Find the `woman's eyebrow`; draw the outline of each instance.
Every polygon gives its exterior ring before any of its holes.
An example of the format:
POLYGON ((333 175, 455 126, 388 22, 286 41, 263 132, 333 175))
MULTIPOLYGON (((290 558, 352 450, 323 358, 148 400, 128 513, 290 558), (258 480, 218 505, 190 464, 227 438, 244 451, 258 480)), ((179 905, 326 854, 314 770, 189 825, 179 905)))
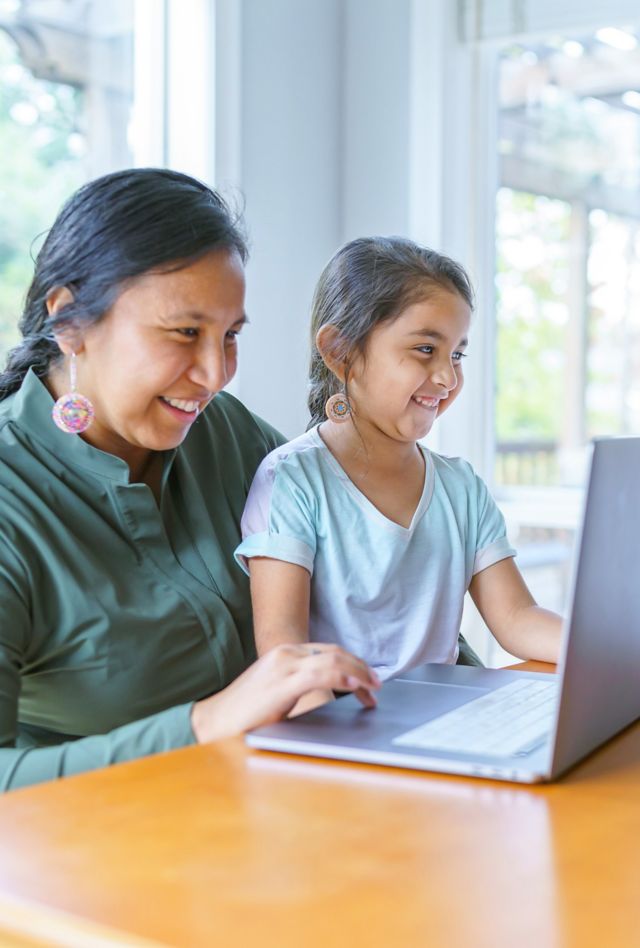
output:
MULTIPOLYGON (((184 310, 160 315, 160 319, 164 322, 174 322, 186 318, 191 319, 196 322, 202 322, 207 320, 207 315, 199 311, 191 310, 184 310)), ((232 325, 240 327, 248 323, 249 319, 246 312, 236 319, 232 325)))
MULTIPOLYGON (((412 331, 407 335, 422 337, 427 336, 438 341, 442 341, 446 342, 447 340, 446 336, 442 333, 436 330, 431 330, 426 328, 412 331)), ((463 337, 458 344, 459 347, 466 347, 468 344, 468 337, 463 337)))

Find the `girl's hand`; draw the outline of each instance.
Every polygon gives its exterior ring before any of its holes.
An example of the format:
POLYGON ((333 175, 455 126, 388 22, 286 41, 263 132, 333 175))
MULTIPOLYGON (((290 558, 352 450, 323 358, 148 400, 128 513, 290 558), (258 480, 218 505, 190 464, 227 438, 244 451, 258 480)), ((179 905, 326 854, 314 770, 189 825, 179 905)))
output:
POLYGON ((261 725, 272 723, 283 718, 291 711, 302 696, 316 689, 324 689, 354 692, 365 707, 373 708, 377 704, 373 692, 381 686, 377 675, 362 661, 337 646, 317 643, 309 644, 277 646, 260 658, 226 688, 214 695, 195 703, 192 711, 191 724, 198 743, 203 743, 235 735, 261 725))

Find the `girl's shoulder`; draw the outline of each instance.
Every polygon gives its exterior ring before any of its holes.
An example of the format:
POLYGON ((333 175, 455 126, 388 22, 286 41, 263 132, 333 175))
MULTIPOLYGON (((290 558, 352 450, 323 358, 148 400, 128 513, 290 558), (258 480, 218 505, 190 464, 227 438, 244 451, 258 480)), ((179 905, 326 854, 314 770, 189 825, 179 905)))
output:
POLYGON ((290 472, 303 470, 308 474, 319 466, 321 457, 328 451, 318 433, 317 426, 293 439, 275 448, 264 459, 261 465, 261 473, 273 479, 277 472, 290 472))
POLYGON ((475 498, 479 503, 483 503, 489 492, 484 481, 476 472, 471 463, 460 457, 443 455, 427 449, 425 453, 433 464, 434 478, 434 489, 435 493, 443 491, 451 498, 457 497, 468 502, 469 498, 475 498))
POLYGON ((429 449, 423 448, 425 455, 431 460, 435 472, 443 478, 449 480, 453 480, 457 479, 470 481, 477 477, 475 470, 469 462, 462 458, 457 456, 450 456, 437 453, 429 449))

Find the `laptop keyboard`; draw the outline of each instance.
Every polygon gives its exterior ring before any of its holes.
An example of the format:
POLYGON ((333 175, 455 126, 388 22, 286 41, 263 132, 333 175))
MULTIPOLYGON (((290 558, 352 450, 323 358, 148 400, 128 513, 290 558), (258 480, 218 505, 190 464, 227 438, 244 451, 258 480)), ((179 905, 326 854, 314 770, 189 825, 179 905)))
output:
POLYGON ((523 679, 501 687, 402 734, 393 740, 394 744, 451 752, 500 756, 506 757, 526 753, 538 746, 548 735, 553 724, 558 694, 558 682, 554 680, 523 679))

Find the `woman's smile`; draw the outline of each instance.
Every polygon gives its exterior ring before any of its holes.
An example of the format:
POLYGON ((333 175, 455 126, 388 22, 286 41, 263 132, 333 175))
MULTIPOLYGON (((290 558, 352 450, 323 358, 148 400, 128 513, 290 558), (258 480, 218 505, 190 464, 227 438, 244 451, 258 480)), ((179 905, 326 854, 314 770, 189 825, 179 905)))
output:
POLYGON ((206 406, 212 396, 203 400, 191 400, 172 398, 165 396, 159 396, 159 399, 163 406, 175 416, 178 420, 189 423, 195 420, 200 412, 206 406))

